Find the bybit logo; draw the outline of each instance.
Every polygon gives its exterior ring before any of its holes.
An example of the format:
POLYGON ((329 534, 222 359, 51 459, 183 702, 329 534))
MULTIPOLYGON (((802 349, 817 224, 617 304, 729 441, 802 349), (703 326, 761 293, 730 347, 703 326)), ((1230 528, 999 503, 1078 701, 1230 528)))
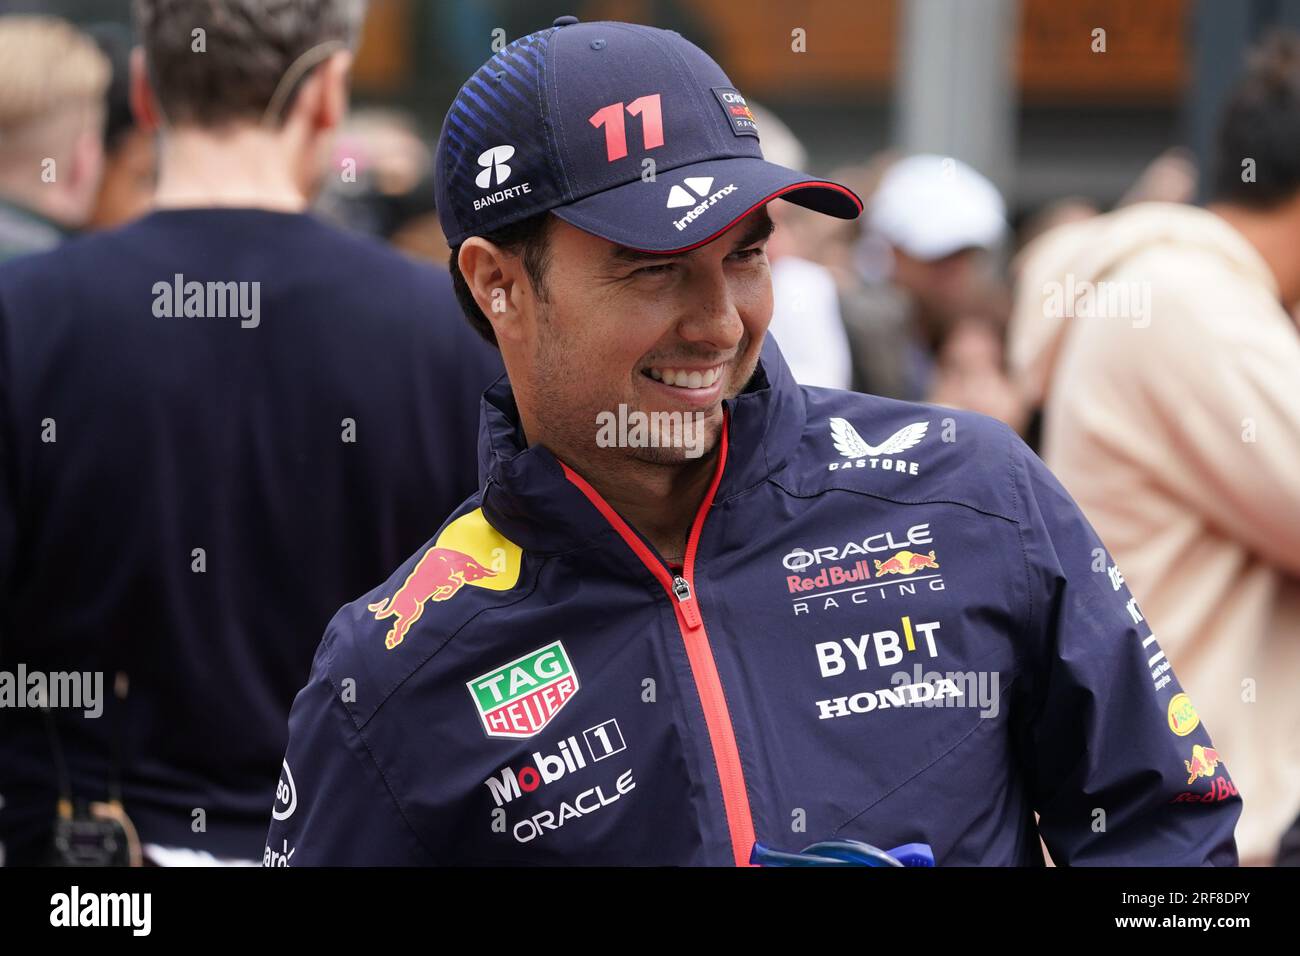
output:
POLYGON ((939 621, 912 623, 910 616, 903 616, 901 620, 902 636, 896 630, 882 630, 863 634, 859 637, 816 643, 815 650, 821 677, 828 678, 844 674, 849 666, 840 643, 848 650, 858 671, 868 670, 868 646, 874 646, 876 664, 881 667, 896 665, 902 660, 905 653, 917 651, 916 634, 920 635, 930 658, 937 657, 936 633, 942 628, 939 621))

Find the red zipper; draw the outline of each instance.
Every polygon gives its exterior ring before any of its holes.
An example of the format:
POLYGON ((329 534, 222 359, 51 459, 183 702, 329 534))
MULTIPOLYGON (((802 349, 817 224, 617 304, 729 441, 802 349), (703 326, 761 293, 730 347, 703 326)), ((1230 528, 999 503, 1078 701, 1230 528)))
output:
POLYGON ((580 489, 623 539, 664 588, 672 600, 676 619, 686 648, 693 678, 700 696, 721 787, 735 863, 739 866, 747 866, 756 837, 734 730, 723 690, 695 594, 694 581, 694 561, 705 517, 713 502, 725 465, 728 446, 727 432, 728 418, 724 418, 718 464, 707 492, 696 514, 687 542, 682 575, 673 575, 642 540, 588 482, 561 461, 562 467, 567 478, 580 489))

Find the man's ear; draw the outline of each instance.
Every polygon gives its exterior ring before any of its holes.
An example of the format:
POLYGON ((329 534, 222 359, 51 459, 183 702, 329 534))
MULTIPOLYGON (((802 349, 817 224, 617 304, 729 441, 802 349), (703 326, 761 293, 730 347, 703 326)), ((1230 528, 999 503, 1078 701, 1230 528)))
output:
POLYGON ((322 129, 334 129, 342 123, 347 111, 349 99, 350 75, 354 55, 348 50, 341 50, 331 54, 319 70, 322 80, 322 102, 318 115, 318 121, 322 129))
POLYGON ((76 202, 75 225, 79 227, 93 214, 105 166, 105 157, 101 122, 89 125, 76 136, 71 153, 71 168, 67 179, 70 191, 76 202))
POLYGON ((287 123, 300 122, 304 128, 312 133, 327 133, 337 128, 343 121, 348 108, 350 73, 353 57, 349 50, 339 50, 332 54, 309 74, 294 98, 287 123))
POLYGON ((458 266, 467 285, 480 309, 491 323, 498 340, 509 340, 521 336, 524 326, 524 316, 519 307, 521 295, 528 295, 528 284, 523 272, 522 260, 481 237, 474 236, 465 240, 459 251, 458 266))
POLYGON ((131 111, 137 125, 144 130, 151 133, 157 130, 161 124, 161 111, 149 81, 144 49, 137 45, 130 53, 128 94, 131 111))

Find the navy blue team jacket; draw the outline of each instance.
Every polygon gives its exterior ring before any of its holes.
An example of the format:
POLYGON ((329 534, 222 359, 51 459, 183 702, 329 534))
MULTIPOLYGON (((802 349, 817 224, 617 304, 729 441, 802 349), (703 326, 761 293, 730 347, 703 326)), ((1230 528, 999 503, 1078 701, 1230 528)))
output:
POLYGON ((714 480, 691 530, 683 568, 677 573, 578 476, 543 447, 525 448, 507 381, 485 394, 480 432, 481 489, 385 584, 336 614, 291 713, 289 744, 264 855, 264 864, 746 864, 755 840, 786 851, 830 838, 853 838, 884 848, 923 841, 943 865, 1043 865, 1039 834, 1062 865, 1234 865, 1240 800, 1225 765, 1103 544, 1062 487, 1010 429, 982 415, 796 384, 773 346, 746 391, 725 403, 728 421, 714 480))

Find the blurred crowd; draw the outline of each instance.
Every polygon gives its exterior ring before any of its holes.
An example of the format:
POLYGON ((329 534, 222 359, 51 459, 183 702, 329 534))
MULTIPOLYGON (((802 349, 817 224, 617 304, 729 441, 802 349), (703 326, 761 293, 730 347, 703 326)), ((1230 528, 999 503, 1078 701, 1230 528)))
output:
MULTIPOLYGON (((840 221, 779 201, 770 208, 778 227, 769 247, 775 298, 772 331, 799 382, 980 411, 1009 423, 1039 452, 1095 525, 1232 768, 1246 805, 1237 837, 1243 863, 1300 862, 1300 842, 1291 826, 1300 810, 1300 332, 1300 39, 1283 33, 1257 48, 1222 116, 1212 168, 1200 169, 1177 147, 1155 158, 1111 209, 1094 197, 1064 196, 1040 209, 1013 211, 990 180, 956 156, 880 154, 826 174, 858 191, 868 210, 858 221, 840 221)), ((120 27, 83 34, 64 23, 41 18, 1 18, 0 23, 0 260, 50 249, 74 233, 115 228, 146 213, 152 204, 159 160, 155 132, 137 124, 130 79, 133 39, 120 27), (30 175, 43 161, 57 165, 57 178, 30 175)), ((313 215, 445 270, 448 253, 433 201, 430 131, 439 117, 413 117, 395 109, 363 108, 344 118, 321 162, 313 215)), ((805 169, 811 160, 791 130, 768 110, 754 108, 767 159, 805 169)))

